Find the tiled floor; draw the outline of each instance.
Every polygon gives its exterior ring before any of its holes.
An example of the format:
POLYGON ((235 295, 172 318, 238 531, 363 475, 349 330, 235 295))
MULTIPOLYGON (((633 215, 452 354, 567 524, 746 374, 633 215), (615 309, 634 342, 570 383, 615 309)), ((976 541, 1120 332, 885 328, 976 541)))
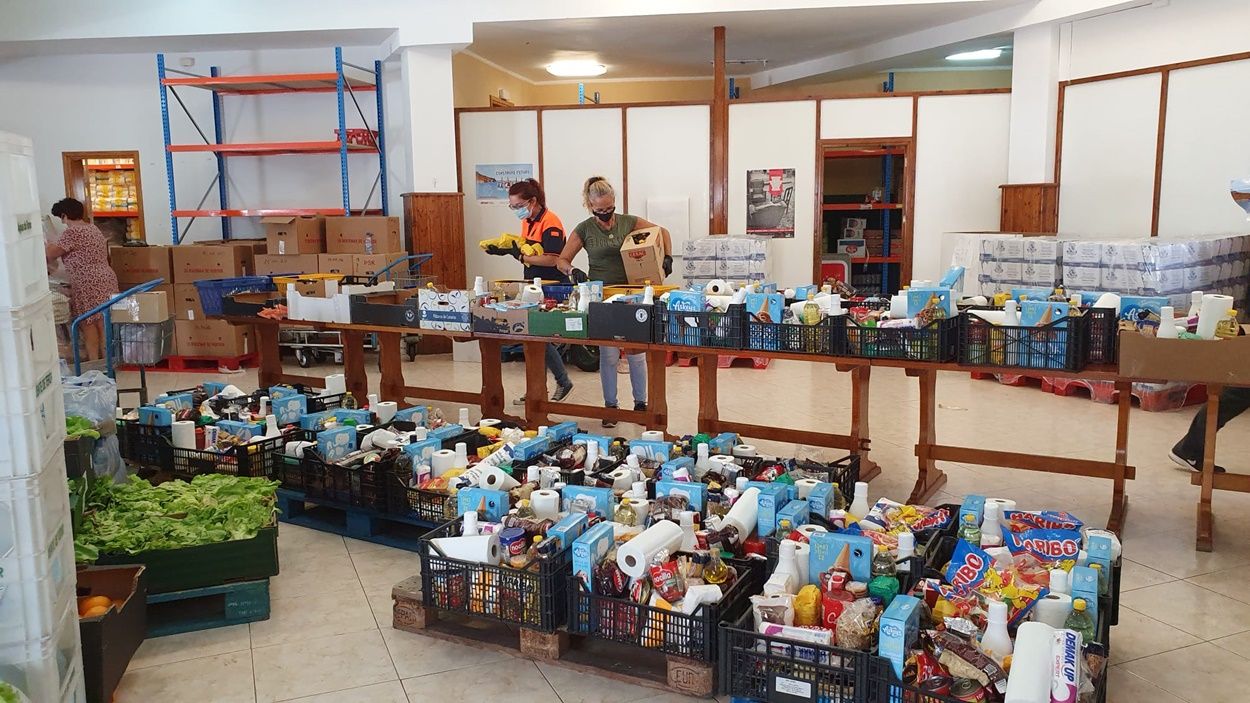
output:
MULTIPOLYGON (((471 648, 455 646, 390 629, 390 587, 419 569, 415 554, 283 524, 279 538, 281 574, 272 580, 272 618, 267 622, 150 640, 142 646, 116 695, 117 703, 318 701, 388 703, 436 701, 584 702, 677 701, 685 698, 471 648)), ((1129 484, 1130 508, 1125 533, 1121 620, 1114 632, 1109 701, 1128 703, 1210 703, 1246 701, 1245 682, 1250 680, 1250 539, 1250 495, 1216 494, 1216 551, 1206 554, 1193 551, 1196 488, 1164 456, 1184 431, 1195 409, 1172 413, 1133 412, 1129 459, 1137 468, 1137 480, 1129 484)), ((1081 398, 1065 398, 950 373, 939 377, 938 433, 945 443, 1112 460, 1116 409, 1081 398)), ((737 368, 721 372, 721 416, 844 432, 851 400, 848 378, 827 365, 779 361, 766 371, 737 368)), ((1110 482, 994 468, 944 464, 951 480, 935 501, 944 502, 971 491, 1010 497, 1026 508, 1067 508, 1094 525, 1105 521, 1110 500, 1110 482)), ((898 371, 874 370, 871 403, 872 454, 884 471, 872 484, 872 496, 907 497, 915 472, 917 384, 898 371)), ((481 383, 477 366, 438 357, 405 366, 410 384, 474 389, 481 383)), ((670 430, 679 433, 694 429, 697 398, 696 369, 669 369, 670 430)), ((1250 472, 1250 417, 1242 417, 1220 433, 1221 459, 1233 471, 1250 472)), ((600 403, 598 376, 574 371, 573 402, 600 403)), ((191 386, 213 376, 157 374, 150 377, 153 389, 191 386)), ((826 450, 767 444, 761 450, 788 455, 834 456, 826 450)), ((519 363, 504 367, 510 398, 520 394, 524 377, 519 363)), ((244 389, 255 386, 254 371, 233 377, 244 389)), ((621 435, 638 431, 622 424, 621 435)))

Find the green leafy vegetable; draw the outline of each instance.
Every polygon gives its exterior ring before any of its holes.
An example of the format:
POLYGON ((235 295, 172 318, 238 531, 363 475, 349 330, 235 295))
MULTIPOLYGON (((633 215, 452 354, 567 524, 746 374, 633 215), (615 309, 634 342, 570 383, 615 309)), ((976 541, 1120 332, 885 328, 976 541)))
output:
POLYGON ((4 681, 0 681, 0 703, 28 703, 27 697, 11 685, 4 681))
POLYGON ((76 557, 81 562, 92 562, 101 554, 136 554, 144 551, 170 549, 252 538, 259 529, 272 523, 277 512, 275 494, 279 483, 259 478, 242 478, 218 474, 205 474, 196 477, 189 483, 177 479, 155 486, 133 475, 126 483, 116 484, 106 481, 93 482, 87 494, 85 511, 80 529, 75 536, 76 557))
POLYGON ((73 439, 81 436, 85 436, 95 439, 99 439, 101 435, 95 428, 93 423, 87 418, 75 415, 67 415, 65 419, 67 439, 73 439))

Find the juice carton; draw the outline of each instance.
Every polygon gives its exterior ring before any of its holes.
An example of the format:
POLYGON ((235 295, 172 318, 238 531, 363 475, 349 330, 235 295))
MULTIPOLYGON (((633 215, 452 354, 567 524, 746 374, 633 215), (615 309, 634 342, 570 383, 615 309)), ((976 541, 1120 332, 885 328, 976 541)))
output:
POLYGON ((650 461, 665 462, 674 454, 674 444, 668 441, 654 440, 634 440, 629 443, 629 452, 636 455, 641 459, 650 461))
POLYGON ((613 502, 613 490, 609 487, 597 487, 574 485, 566 485, 561 490, 561 500, 563 509, 573 512, 594 512, 605 518, 610 520, 614 513, 613 502))
POLYGON ((138 420, 141 425, 154 426, 162 426, 167 427, 172 425, 173 419, 173 414, 170 409, 162 406, 141 406, 139 409, 139 418, 138 420))
POLYGON ((723 455, 728 455, 732 454, 733 447, 738 444, 739 438, 736 433, 728 432, 723 432, 715 437, 711 438, 708 443, 710 455, 722 454, 723 455))
POLYGON ((443 448, 440 440, 427 437, 427 439, 417 442, 413 442, 408 444, 403 447, 403 452, 411 456, 413 465, 431 464, 433 453, 443 448))
POLYGON ((216 423, 220 433, 232 436, 244 442, 248 442, 259 437, 263 437, 266 431, 266 427, 264 422, 248 422, 229 420, 221 420, 216 423))
POLYGON ((426 426, 428 423, 429 410, 428 406, 416 406, 402 409, 396 412, 394 419, 400 421, 411 422, 418 426, 426 426))
POLYGON ((985 501, 985 496, 970 494, 965 496, 959 512, 957 525, 962 525, 964 521, 965 515, 972 515, 979 526, 983 520, 983 513, 985 501))
POLYGON ((583 513, 570 513, 561 519, 548 529, 547 538, 557 538, 560 551, 571 548, 574 541, 586 531, 588 523, 587 515, 583 513))
POLYGON ((817 515, 823 518, 827 518, 831 510, 835 509, 834 506, 834 488, 833 484, 826 482, 822 482, 813 487, 808 496, 809 512, 812 515, 817 515))
POLYGON ((656 483, 656 498, 674 495, 684 495, 688 500, 691 509, 701 513, 705 511, 707 503, 708 486, 704 483, 669 481, 662 480, 656 483))
POLYGON ((570 421, 565 421, 549 427, 546 436, 548 436, 552 442, 559 442, 567 440, 574 436, 578 432, 578 428, 576 422, 570 421))
POLYGON ((516 444, 513 448, 513 461, 518 462, 527 462, 537 458, 545 452, 549 450, 551 442, 549 436, 535 436, 537 437, 527 438, 516 444))
POLYGON ((928 287, 912 288, 907 289, 908 309, 908 317, 914 317, 929 304, 930 300, 936 296, 941 304, 945 309, 947 319, 954 318, 956 314, 954 296, 950 288, 928 287))
POLYGON ((166 407, 175 410, 193 409, 193 394, 189 392, 173 394, 163 394, 157 397, 152 404, 166 407))
POLYGON ((673 473, 679 468, 685 468, 689 471, 693 471, 695 464, 695 458, 687 456, 682 456, 666 461, 661 465, 659 479, 668 481, 673 480, 673 473))
POLYGON ((804 500, 790 500, 777 514, 777 523, 780 524, 782 520, 789 520, 791 527, 794 528, 808 523, 810 506, 808 501, 804 500))
POLYGON ((752 481, 747 484, 748 488, 753 487, 760 491, 757 515, 757 534, 763 536, 775 533, 777 513, 790 499, 788 488, 792 487, 786 484, 752 481))
POLYGON ((602 456, 610 450, 613 438, 602 435, 586 433, 578 433, 573 435, 572 440, 572 444, 584 443, 588 444, 594 442, 598 444, 600 449, 600 455, 602 456))
POLYGON ((892 662, 896 677, 901 678, 903 666, 908 653, 916 643, 919 628, 920 600, 912 596, 900 595, 894 598, 881 616, 879 622, 879 636, 878 653, 892 662))

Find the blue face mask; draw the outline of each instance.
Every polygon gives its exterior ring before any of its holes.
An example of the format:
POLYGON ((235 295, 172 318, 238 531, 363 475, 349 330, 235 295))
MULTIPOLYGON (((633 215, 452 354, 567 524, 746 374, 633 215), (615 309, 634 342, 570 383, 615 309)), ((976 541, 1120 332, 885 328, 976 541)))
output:
POLYGON ((516 216, 518 220, 522 220, 526 219, 529 215, 529 207, 520 207, 522 208, 513 209, 512 212, 516 216))

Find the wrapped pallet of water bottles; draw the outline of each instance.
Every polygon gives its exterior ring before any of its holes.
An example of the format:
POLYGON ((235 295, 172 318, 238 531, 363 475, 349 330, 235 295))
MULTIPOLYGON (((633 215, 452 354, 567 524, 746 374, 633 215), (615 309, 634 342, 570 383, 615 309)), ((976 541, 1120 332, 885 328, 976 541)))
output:
POLYGON ((752 595, 750 611, 724 626, 720 657, 722 689, 737 701, 824 701, 948 703, 963 701, 1038 703, 1104 701, 1110 629, 1117 617, 1120 545, 1113 533, 1089 528, 1069 512, 1021 509, 1014 501, 970 495, 961 503, 932 507, 902 504, 883 498, 869 504, 866 484, 860 483, 849 506, 777 525, 778 556, 760 593, 752 595))

